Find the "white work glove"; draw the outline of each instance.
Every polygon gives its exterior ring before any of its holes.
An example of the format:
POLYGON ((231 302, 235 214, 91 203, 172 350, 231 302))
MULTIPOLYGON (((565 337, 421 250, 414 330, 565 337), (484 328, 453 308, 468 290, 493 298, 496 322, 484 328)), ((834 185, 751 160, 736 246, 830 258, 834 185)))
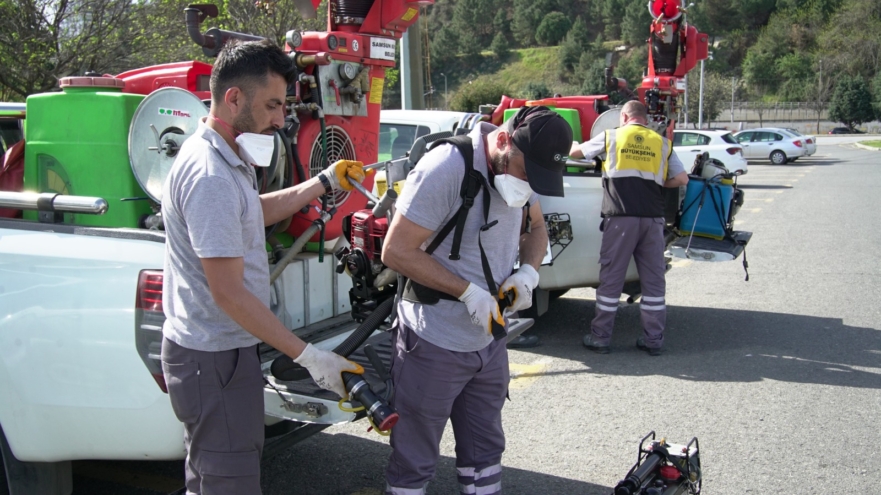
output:
POLYGON ((526 264, 520 266, 517 272, 508 277, 501 285, 499 289, 499 299, 503 299, 508 291, 513 291, 514 297, 513 302, 506 308, 506 312, 513 312, 528 309, 532 304, 532 293, 534 288, 538 286, 539 280, 539 273, 530 265, 526 264))
POLYGON ((348 372, 356 374, 363 374, 364 370, 362 366, 350 361, 335 353, 316 348, 310 343, 294 361, 307 369, 315 382, 322 388, 334 392, 342 398, 348 397, 341 374, 343 372, 348 372))
POLYGON ((492 330, 491 323, 494 320, 501 325, 505 325, 498 303, 499 301, 487 291, 470 282, 465 292, 457 298, 462 302, 465 303, 472 322, 490 334, 492 330))
POLYGON ((333 190, 336 191, 341 188, 350 192, 353 188, 351 181, 363 182, 366 176, 372 173, 372 169, 365 171, 363 168, 363 163, 359 161, 347 160, 339 160, 322 171, 320 175, 324 177, 330 185, 333 190))

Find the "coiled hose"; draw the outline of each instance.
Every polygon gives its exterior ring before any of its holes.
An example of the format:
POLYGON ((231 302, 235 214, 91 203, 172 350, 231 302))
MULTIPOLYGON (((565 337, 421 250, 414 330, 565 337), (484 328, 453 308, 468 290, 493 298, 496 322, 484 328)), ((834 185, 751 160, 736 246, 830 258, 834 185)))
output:
MULTIPOLYGON (((390 315, 396 298, 390 297, 381 303, 357 328, 345 341, 333 349, 334 353, 347 357, 357 350, 390 315)), ((275 378, 284 381, 289 381, 306 379, 310 377, 308 370, 293 361, 290 357, 280 356, 273 361, 270 370, 275 378)))

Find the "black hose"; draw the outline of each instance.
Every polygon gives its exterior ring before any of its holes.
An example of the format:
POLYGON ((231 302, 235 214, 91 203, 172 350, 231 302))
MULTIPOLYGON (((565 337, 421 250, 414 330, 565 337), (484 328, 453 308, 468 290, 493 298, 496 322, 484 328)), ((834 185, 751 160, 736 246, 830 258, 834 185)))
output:
POLYGON ((294 161, 296 168, 298 183, 304 182, 307 178, 305 175, 304 169, 298 153, 298 144, 290 142, 292 156, 294 157, 294 161))
MULTIPOLYGON (((346 358, 360 347, 389 316, 397 298, 391 297, 381 303, 357 328, 348 338, 332 351, 346 358)), ((270 370, 273 376, 278 380, 287 381, 300 380, 310 378, 308 370, 296 363, 288 356, 280 356, 273 361, 270 370)))
POLYGON ((380 324, 391 314, 391 309, 396 298, 390 297, 377 306, 376 310, 371 313, 351 336, 332 351, 345 357, 347 357, 360 347, 380 324))

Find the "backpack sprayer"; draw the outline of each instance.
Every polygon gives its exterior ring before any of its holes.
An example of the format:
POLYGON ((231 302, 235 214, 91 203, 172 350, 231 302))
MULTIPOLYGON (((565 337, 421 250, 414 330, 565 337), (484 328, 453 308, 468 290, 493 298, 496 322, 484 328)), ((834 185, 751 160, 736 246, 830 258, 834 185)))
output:
POLYGON ((659 441, 655 441, 655 432, 652 431, 642 439, 639 446, 637 463, 632 467, 623 480, 619 481, 611 495, 697 495, 701 493, 702 481, 698 440, 695 436, 687 445, 668 444, 664 438, 659 441), (648 448, 643 447, 650 436, 652 441, 648 448))

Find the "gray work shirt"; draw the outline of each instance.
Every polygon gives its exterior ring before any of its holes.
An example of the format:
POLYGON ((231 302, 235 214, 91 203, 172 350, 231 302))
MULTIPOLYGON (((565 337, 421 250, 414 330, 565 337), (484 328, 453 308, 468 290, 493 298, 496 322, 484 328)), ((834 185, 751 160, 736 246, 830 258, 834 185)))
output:
MULTIPOLYGON (((497 286, 510 276, 518 255, 523 208, 510 208, 496 190, 490 187, 490 200, 489 223, 498 219, 498 223, 481 234, 480 227, 485 223, 483 213, 483 194, 481 190, 467 216, 460 247, 460 261, 449 260, 454 235, 452 230, 431 256, 450 272, 484 289, 488 289, 482 267, 478 239, 479 234, 497 286)), ((465 172, 464 158, 455 146, 443 145, 427 153, 410 173, 396 205, 398 213, 420 226, 435 232, 421 248, 426 249, 436 234, 457 212, 462 203, 460 191, 465 172)), ((469 352, 481 350, 492 342, 493 338, 486 330, 472 323, 465 304, 457 301, 440 300, 435 306, 401 300, 398 316, 403 324, 410 328, 421 338, 439 347, 458 352, 469 352)), ((473 167, 488 178, 487 164, 483 137, 497 128, 487 123, 480 123, 470 134, 474 148, 473 167)), ((533 193, 529 204, 535 204, 539 197, 533 193)))
POLYGON ((200 258, 244 258, 244 287, 268 306, 270 299, 269 271, 265 246, 264 220, 253 167, 245 163, 219 134, 205 124, 203 120, 194 134, 184 142, 164 184, 162 200, 162 210, 166 232, 166 251, 164 271, 163 304, 166 320, 163 327, 163 336, 188 349, 216 352, 255 345, 260 341, 231 319, 213 300, 200 258))

